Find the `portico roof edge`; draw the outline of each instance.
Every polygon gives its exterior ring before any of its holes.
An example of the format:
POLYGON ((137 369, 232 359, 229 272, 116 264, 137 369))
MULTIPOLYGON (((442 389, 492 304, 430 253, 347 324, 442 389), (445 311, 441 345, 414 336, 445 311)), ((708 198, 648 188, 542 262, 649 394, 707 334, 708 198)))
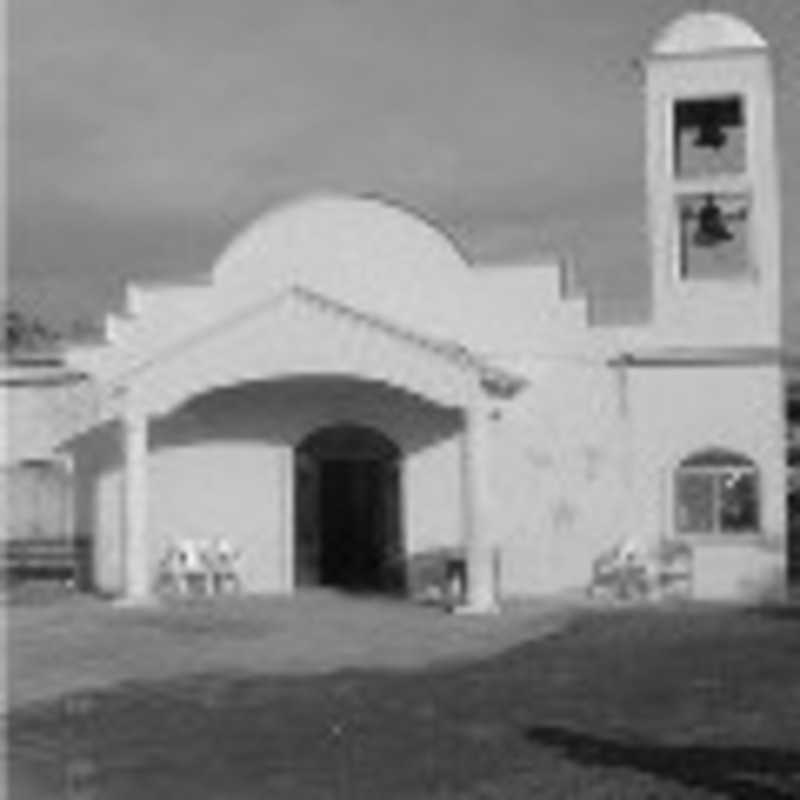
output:
POLYGON ((302 286, 296 285, 289 290, 310 302, 369 326, 379 329, 386 333, 405 340, 414 345, 432 352, 464 368, 481 373, 483 377, 503 383, 518 389, 527 384, 525 378, 495 365, 458 342, 425 335, 373 313, 365 312, 302 286))
POLYGON ((363 311, 301 285, 293 285, 279 293, 259 301, 189 335, 135 364, 125 371, 115 376, 112 382, 118 392, 130 379, 143 374, 156 365, 175 357, 226 329, 237 326, 271 306, 277 306, 292 297, 347 318, 354 322, 374 328, 438 356, 463 369, 476 372, 486 381, 502 393, 514 393, 528 383, 524 377, 492 364, 466 347, 456 342, 427 335, 373 313, 363 311))
POLYGON ((706 367, 711 366, 764 366, 773 365, 796 369, 800 368, 800 352, 779 348, 753 346, 747 347, 713 348, 664 348, 620 353, 609 359, 608 364, 612 366, 651 367, 696 366, 706 367))

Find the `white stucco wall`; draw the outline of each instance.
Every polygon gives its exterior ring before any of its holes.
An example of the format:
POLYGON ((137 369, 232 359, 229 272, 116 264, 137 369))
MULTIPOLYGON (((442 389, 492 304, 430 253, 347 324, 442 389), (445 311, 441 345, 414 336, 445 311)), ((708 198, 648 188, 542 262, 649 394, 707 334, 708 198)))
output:
POLYGON ((785 467, 782 374, 777 366, 615 368, 572 364, 567 361, 539 369, 528 392, 508 407, 495 425, 493 452, 496 478, 493 489, 497 541, 502 553, 503 593, 513 595, 576 589, 588 585, 593 558, 628 537, 649 548, 675 536, 673 474, 678 463, 692 453, 714 446, 740 452, 753 460, 759 469, 762 529, 753 536, 691 537, 695 563, 693 594, 698 599, 755 599, 782 591, 786 572, 785 467))
POLYGON ((716 367, 642 368, 629 372, 630 422, 633 486, 636 503, 636 529, 650 542, 676 535, 673 513, 673 471, 680 461, 693 453, 713 446, 740 452, 754 461, 760 474, 762 529, 756 537, 694 537, 696 596, 706 598, 753 597, 781 586, 785 578, 786 476, 785 430, 782 374, 776 366, 748 367, 716 367))
POLYGON ((231 541, 242 554, 239 564, 244 585, 250 592, 267 592, 279 590, 283 585, 282 531, 283 517, 279 450, 258 440, 251 442, 201 442, 158 449, 151 458, 150 473, 153 488, 149 523, 151 566, 175 539, 188 538, 212 541, 221 538, 231 541))
POLYGON ((617 389, 613 373, 601 365, 578 364, 567 360, 540 365, 527 393, 507 407, 495 424, 493 504, 501 553, 503 592, 508 595, 544 593, 587 586, 591 573, 591 562, 599 553, 620 539, 624 532, 620 517, 622 482, 622 454, 619 435, 617 389))

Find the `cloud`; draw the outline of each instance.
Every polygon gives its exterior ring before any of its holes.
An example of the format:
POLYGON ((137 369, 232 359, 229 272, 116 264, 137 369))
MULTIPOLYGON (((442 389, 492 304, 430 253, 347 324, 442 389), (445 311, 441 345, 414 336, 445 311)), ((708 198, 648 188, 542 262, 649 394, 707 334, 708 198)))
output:
MULTIPOLYGON (((123 278, 205 271, 231 235, 266 206, 317 188, 377 192, 411 205, 453 232, 467 251, 488 258, 557 248, 577 253, 586 275, 635 301, 642 287, 628 282, 644 258, 639 235, 642 214, 641 89, 631 63, 665 21, 685 8, 684 0, 498 0, 492 3, 467 0, 298 0, 289 3, 254 0, 11 0, 9 130, 12 288, 19 294, 35 294, 51 313, 64 317, 102 308, 123 278), (56 275, 45 300, 37 288, 56 275)), ((800 31, 793 0, 729 2, 749 15, 785 54, 794 54, 800 31)), ((784 58, 782 82, 783 142, 795 160, 786 181, 787 206, 800 195, 795 139, 800 141, 800 59, 784 58)), ((800 253, 800 239, 788 246, 800 253)))

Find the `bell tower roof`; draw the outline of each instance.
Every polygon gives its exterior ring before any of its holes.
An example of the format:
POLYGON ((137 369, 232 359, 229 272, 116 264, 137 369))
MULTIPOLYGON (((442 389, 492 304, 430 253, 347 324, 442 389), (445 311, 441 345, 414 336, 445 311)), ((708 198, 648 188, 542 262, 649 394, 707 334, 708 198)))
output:
POLYGON ((684 13, 664 28, 652 47, 652 53, 657 56, 693 55, 719 51, 749 49, 766 49, 768 45, 765 39, 748 23, 736 16, 726 13, 706 11, 684 13))

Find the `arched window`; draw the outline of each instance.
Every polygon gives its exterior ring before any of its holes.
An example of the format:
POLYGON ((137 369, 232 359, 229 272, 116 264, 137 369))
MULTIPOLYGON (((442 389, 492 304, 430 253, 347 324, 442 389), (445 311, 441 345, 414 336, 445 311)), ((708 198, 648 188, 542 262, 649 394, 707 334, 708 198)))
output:
POLYGON ((755 463, 743 455, 722 449, 708 449, 689 456, 680 463, 675 473, 675 520, 677 532, 688 534, 730 534, 753 533, 759 530, 760 520, 759 475, 755 463))

